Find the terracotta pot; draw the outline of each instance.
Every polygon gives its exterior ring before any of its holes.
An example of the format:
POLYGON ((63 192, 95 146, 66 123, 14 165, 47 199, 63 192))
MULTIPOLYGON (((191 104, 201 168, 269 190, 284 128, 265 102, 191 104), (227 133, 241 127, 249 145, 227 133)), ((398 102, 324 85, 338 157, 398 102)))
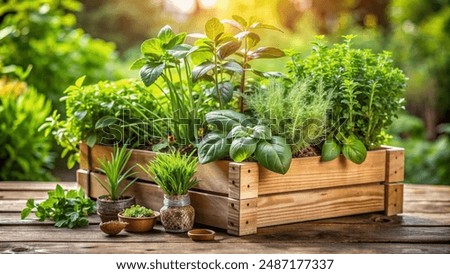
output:
POLYGON ((122 216, 123 212, 118 213, 119 220, 123 222, 127 222, 129 224, 125 227, 125 231, 130 232, 146 232, 152 230, 156 222, 156 221, 160 214, 156 211, 153 212, 153 216, 147 217, 130 217, 122 216))
POLYGON ((135 204, 135 196, 126 196, 121 199, 117 200, 111 200, 104 196, 102 196, 97 199, 97 213, 100 217, 103 222, 107 222, 113 220, 118 220, 118 214, 126 208, 130 207, 135 204))

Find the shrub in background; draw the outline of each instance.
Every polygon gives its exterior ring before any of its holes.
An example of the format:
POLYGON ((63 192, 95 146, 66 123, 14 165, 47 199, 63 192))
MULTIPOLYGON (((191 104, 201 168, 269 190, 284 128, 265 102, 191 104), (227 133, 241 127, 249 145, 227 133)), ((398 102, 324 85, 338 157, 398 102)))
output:
POLYGON ((63 104, 58 100, 69 83, 73 83, 76 79, 83 75, 89 75, 89 80, 94 82, 107 79, 118 78, 116 65, 113 61, 115 57, 114 51, 115 47, 113 43, 108 43, 91 37, 82 30, 76 28, 76 16, 72 13, 81 10, 81 4, 75 0, 10 0, 0 6, 0 57, 4 64, 15 64, 24 68, 31 64, 33 68, 26 81, 40 92, 46 95, 52 100, 53 106, 62 111, 63 104))
POLYGON ((40 94, 33 88, 29 88, 25 82, 8 78, 5 76, 0 76, 0 165, 0 180, 22 180, 43 181, 50 180, 51 176, 49 171, 52 167, 54 156, 51 152, 52 142, 41 133, 37 132, 40 126, 51 111, 51 103, 44 95, 40 94))

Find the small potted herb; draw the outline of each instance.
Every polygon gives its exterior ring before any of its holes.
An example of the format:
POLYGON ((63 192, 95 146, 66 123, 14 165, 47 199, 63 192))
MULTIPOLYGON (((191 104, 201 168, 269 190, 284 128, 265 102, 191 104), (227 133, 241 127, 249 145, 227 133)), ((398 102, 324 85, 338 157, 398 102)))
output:
POLYGON ((118 214, 119 220, 123 222, 127 222, 129 224, 125 228, 126 231, 131 232, 146 232, 152 230, 156 222, 157 217, 160 215, 159 213, 143 206, 137 205, 133 205, 118 214))
POLYGON ((96 177, 95 177, 99 184, 106 190, 108 194, 100 196, 97 200, 97 212, 103 222, 118 219, 117 214, 125 209, 135 204, 135 196, 124 196, 124 192, 134 183, 136 179, 126 184, 126 178, 133 175, 132 170, 133 166, 126 170, 125 168, 131 155, 131 151, 127 151, 126 146, 119 148, 115 146, 110 160, 105 159, 99 160, 100 166, 99 171, 106 175, 106 182, 96 177))
POLYGON ((155 182, 157 183, 164 193, 164 204, 160 211, 161 221, 164 227, 167 232, 185 232, 189 230, 193 227, 195 214, 194 208, 190 204, 190 199, 188 191, 197 184, 197 180, 194 176, 199 161, 191 155, 182 155, 179 151, 166 154, 158 154, 154 160, 148 163, 146 167, 141 167, 146 173, 153 177, 155 182))

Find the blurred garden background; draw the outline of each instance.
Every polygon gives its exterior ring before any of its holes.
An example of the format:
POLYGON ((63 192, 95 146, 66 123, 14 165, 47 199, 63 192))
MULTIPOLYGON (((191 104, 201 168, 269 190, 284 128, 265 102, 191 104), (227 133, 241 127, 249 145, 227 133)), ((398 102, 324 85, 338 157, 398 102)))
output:
MULTIPOLYGON (((316 35, 324 35, 329 42, 340 42, 343 35, 352 34, 357 35, 353 42, 356 48, 370 48, 377 52, 391 51, 397 66, 403 69, 409 80, 405 96, 405 109, 391 127, 389 133, 392 137, 389 145, 404 147, 406 151, 406 183, 450 184, 450 0, 96 0, 0 0, 0 180, 74 180, 75 172, 66 168, 65 160, 60 159, 61 150, 51 137, 45 137, 43 132, 38 130, 44 121, 55 109, 64 112, 63 91, 80 77, 86 75, 85 83, 95 83, 101 80, 115 80, 123 78, 138 78, 138 72, 129 69, 132 62, 140 56, 139 46, 146 39, 157 34, 163 25, 170 24, 175 31, 201 32, 207 19, 213 17, 224 19, 236 14, 246 17, 254 16, 266 23, 279 27, 284 32, 267 32, 263 39, 283 49, 293 49, 307 54, 316 35)), ((286 59, 280 59, 258 64, 263 71, 284 70, 286 59)))

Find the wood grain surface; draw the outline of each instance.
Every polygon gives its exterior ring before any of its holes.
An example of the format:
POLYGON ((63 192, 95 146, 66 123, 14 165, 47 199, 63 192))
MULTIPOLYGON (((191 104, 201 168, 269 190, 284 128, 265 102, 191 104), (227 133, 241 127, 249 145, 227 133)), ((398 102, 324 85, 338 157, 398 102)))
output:
MULTIPOLYGON (((152 232, 141 234, 123 232, 117 237, 108 237, 99 230, 99 219, 96 215, 89 217, 90 225, 85 228, 71 229, 54 227, 51 221, 39 222, 32 216, 26 220, 20 220, 20 212, 28 198, 44 199, 47 191, 53 188, 56 183, 0 182, 0 253, 7 253, 173 253, 177 254, 190 253, 343 253, 450 253, 450 186, 404 185, 404 213, 398 216, 385 217, 382 213, 364 214, 344 217, 259 228, 257 234, 241 237, 229 236, 224 229, 213 228, 217 233, 215 241, 206 243, 191 241, 186 234, 166 234, 159 223, 152 232), (30 193, 37 197, 29 197, 30 193)), ((65 188, 76 188, 76 183, 64 183, 65 188)), ((222 206, 214 210, 219 211, 222 206)))

